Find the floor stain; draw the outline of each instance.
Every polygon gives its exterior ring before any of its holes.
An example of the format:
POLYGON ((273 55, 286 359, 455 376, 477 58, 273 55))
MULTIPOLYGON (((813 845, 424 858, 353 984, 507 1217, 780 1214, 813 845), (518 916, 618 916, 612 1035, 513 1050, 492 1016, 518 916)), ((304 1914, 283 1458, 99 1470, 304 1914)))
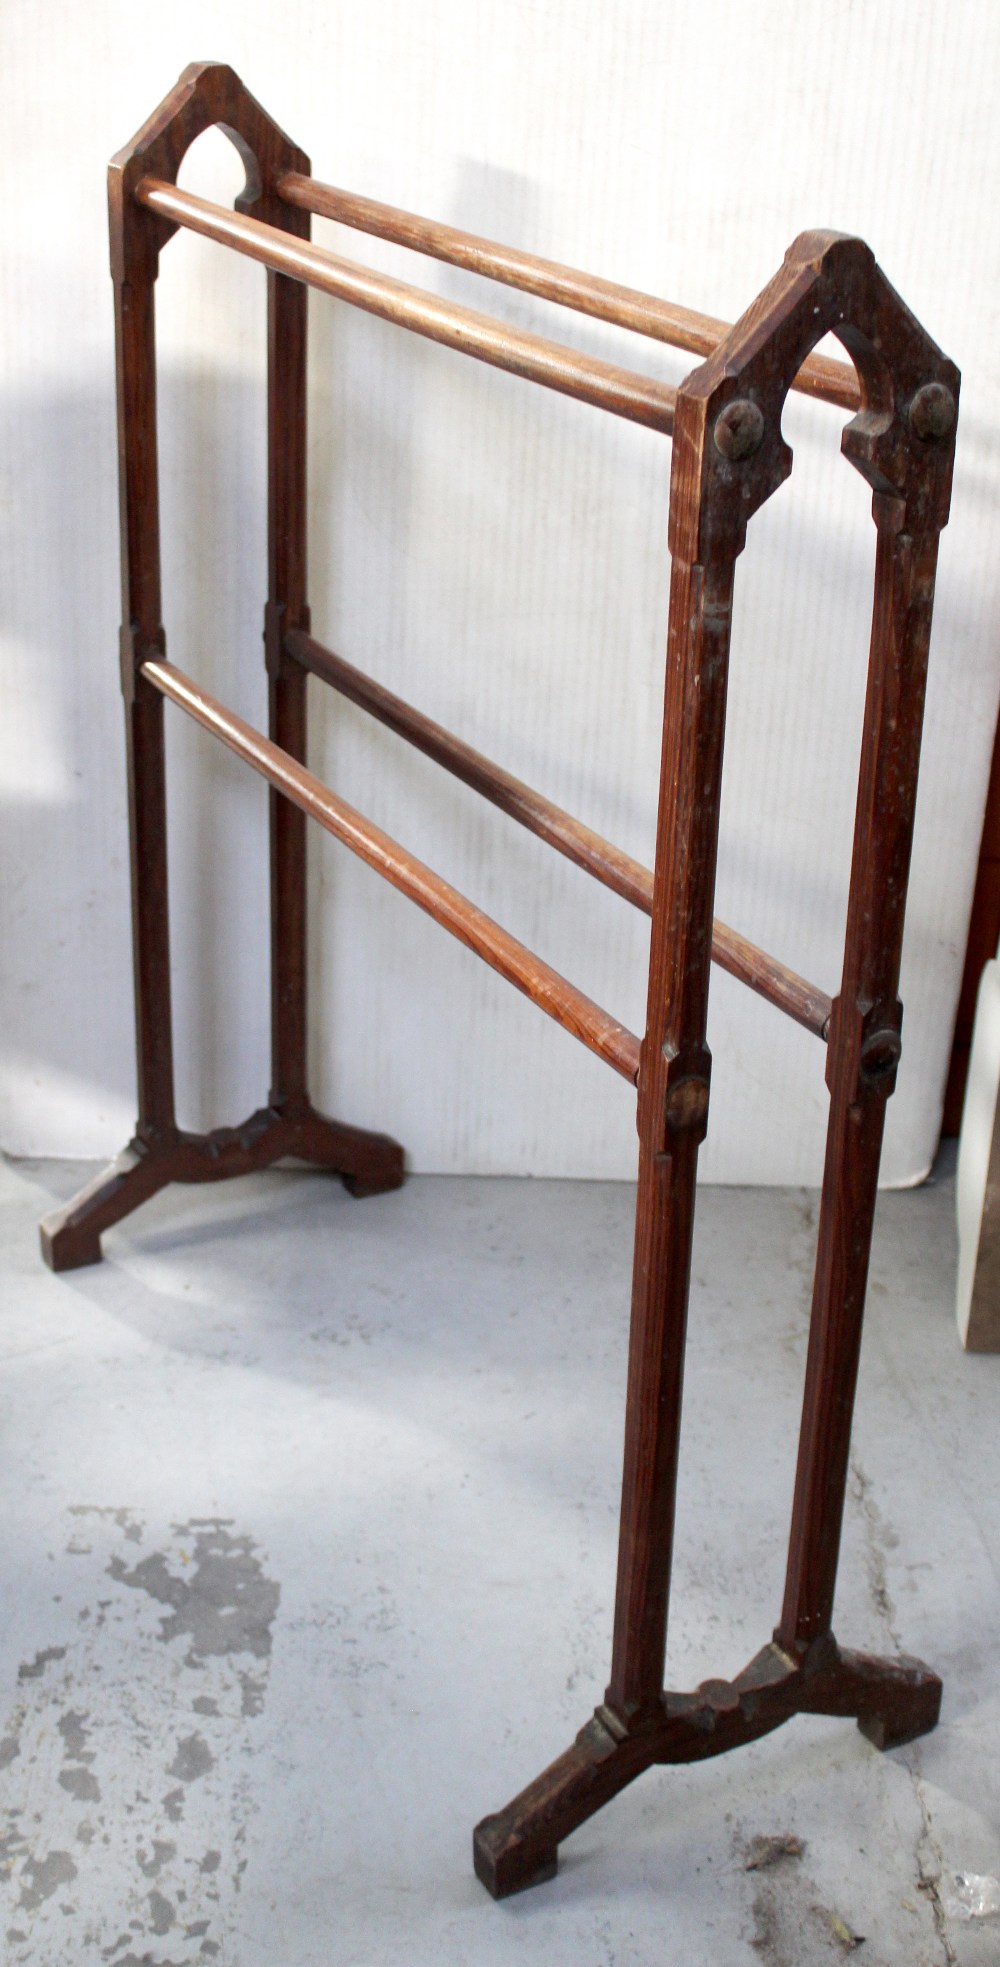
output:
POLYGON ((771 1867, 785 1858, 802 1858, 807 1846, 793 1833, 781 1833, 774 1835, 759 1835, 750 1840, 744 1859, 744 1870, 749 1871, 762 1870, 771 1867))
POLYGON ((60 1719, 57 1725, 68 1759, 78 1762, 93 1761, 93 1755, 88 1753, 87 1747, 90 1731, 86 1726, 87 1714, 70 1709, 60 1719))
POLYGON ((148 1902, 150 1910, 150 1928, 155 1935, 161 1936, 168 1932, 175 1922, 175 1914, 173 1904, 155 1887, 148 1895, 148 1902))
POLYGON ((18 1670, 18 1681, 23 1682, 40 1679, 48 1665, 65 1659, 67 1648, 63 1646, 53 1646, 37 1653, 32 1663, 22 1663, 18 1670))
POLYGON ((214 1765, 214 1759, 203 1737, 195 1732, 178 1741, 175 1756, 166 1773, 176 1777, 185 1784, 193 1782, 206 1774, 214 1765))
POLYGON ((58 1891, 60 1887, 73 1881, 78 1875, 78 1868, 66 1850, 52 1850, 42 1860, 29 1856, 24 1863, 21 1876, 24 1880, 18 1904, 24 1910, 33 1911, 58 1891))
POLYGON ((154 1958, 151 1953, 145 1952, 140 1956, 131 1951, 127 1955, 121 1956, 114 1962, 114 1967, 188 1967, 186 1962, 163 1958, 154 1958))
POLYGON ((262 1713, 267 1684, 266 1676, 243 1671, 240 1675, 241 1699, 241 1714, 249 1718, 262 1713))
POLYGON ((126 1541, 134 1543, 141 1543, 143 1534, 143 1523, 127 1508, 108 1508, 91 1505, 74 1505, 69 1508, 68 1514, 76 1519, 89 1517, 108 1520, 114 1523, 121 1531, 126 1541))
POLYGON ((91 1801, 98 1802, 102 1799, 98 1782, 92 1771, 84 1768, 68 1767, 59 1772, 58 1782, 76 1801, 83 1802, 91 1801))
POLYGON ((186 1664, 194 1665, 210 1656, 249 1652, 260 1659, 270 1655, 271 1631, 280 1598, 280 1587, 265 1575, 251 1538, 232 1534, 227 1520, 207 1519, 175 1527, 179 1535, 193 1540, 194 1558, 190 1578, 176 1574, 164 1552, 156 1551, 129 1570, 118 1555, 112 1559, 108 1573, 118 1582, 147 1593, 156 1601, 173 1608, 161 1625, 161 1638, 167 1643, 184 1634, 190 1641, 186 1664))
POLYGON ((154 1839, 152 1853, 148 1854, 141 1846, 136 1857, 141 1871, 146 1878, 156 1879, 167 1862, 176 1855, 177 1847, 174 1842, 154 1839))
POLYGON ((734 1838, 734 1853, 753 1882, 752 1912, 753 1932, 750 1945, 767 1967, 823 1967, 864 1943, 840 1913, 824 1904, 817 1884, 807 1873, 802 1862, 807 1846, 795 1833, 787 1832, 734 1838))
POLYGON ((815 1888, 805 1877, 790 1884, 787 1880, 779 1882, 771 1875, 756 1888, 753 1903, 754 1932, 751 1945, 768 1967, 828 1967, 828 1963, 842 1960, 845 1952, 860 1944, 840 1915, 824 1906, 815 1896, 815 1888), (850 1944, 846 1950, 841 1934, 847 1934, 850 1944))
MULTIPOLYGON (((895 1605, 889 1587, 889 1554, 898 1545, 898 1537, 877 1506, 872 1483, 855 1452, 850 1461, 849 1499, 859 1510, 863 1526, 866 1569, 872 1602, 886 1632, 891 1653, 904 1651, 895 1605)), ((944 1967, 957 1967, 957 1956, 949 1933, 939 1891, 943 1860, 935 1835, 926 1790, 922 1779, 920 1747, 918 1742, 903 1749, 899 1758, 908 1773, 920 1819, 914 1856, 915 1885, 929 1906, 944 1967)))
POLYGON ((20 1664, 16 1697, 0 1727, 0 1795, 5 1812, 0 1850, 0 1932, 6 1930, 3 1967, 59 1967, 87 1956, 120 1967, 199 1967, 223 1954, 246 1864, 243 1854, 252 1795, 245 1762, 267 1700, 272 1634, 281 1594, 254 1540, 228 1519, 203 1516, 168 1526, 143 1525, 131 1510, 80 1505, 69 1514, 62 1574, 53 1595, 54 1641, 20 1664))

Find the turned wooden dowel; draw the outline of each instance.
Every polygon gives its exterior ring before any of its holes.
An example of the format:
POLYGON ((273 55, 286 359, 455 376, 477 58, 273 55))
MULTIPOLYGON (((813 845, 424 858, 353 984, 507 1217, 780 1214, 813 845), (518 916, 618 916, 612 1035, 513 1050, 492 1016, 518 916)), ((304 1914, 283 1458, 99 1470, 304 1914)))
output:
MULTIPOLYGON (((279 178, 278 193, 286 203, 591 316, 684 350, 707 356, 730 331, 729 323, 644 293, 330 185, 293 170, 279 178)), ((806 360, 791 386, 800 392, 854 411, 862 400, 853 366, 814 354, 806 360)))
POLYGON ((338 257, 303 240, 292 239, 272 226, 190 194, 163 180, 144 177, 136 188, 136 199, 162 217, 243 254, 272 269, 453 349, 665 434, 672 433, 677 391, 670 386, 587 356, 338 257))
POLYGON ((271 784, 419 906, 630 1082, 635 1082, 639 1064, 639 1039, 609 1014, 368 819, 334 794, 323 782, 170 663, 150 661, 142 666, 147 680, 256 770, 271 784))
MULTIPOLYGON (((616 893, 649 915, 652 911, 653 876, 651 870, 409 704, 302 631, 292 629, 284 638, 285 651, 302 665, 490 801, 616 893)), ((826 1039, 832 999, 717 918, 713 926, 712 955, 716 963, 816 1035, 826 1039)))

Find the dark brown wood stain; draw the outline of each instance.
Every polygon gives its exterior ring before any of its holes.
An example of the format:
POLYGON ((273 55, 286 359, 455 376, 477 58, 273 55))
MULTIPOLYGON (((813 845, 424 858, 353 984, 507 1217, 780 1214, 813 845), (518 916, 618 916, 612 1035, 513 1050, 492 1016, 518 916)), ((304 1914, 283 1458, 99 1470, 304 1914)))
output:
POLYGON ((799 236, 773 280, 734 327, 313 181, 307 162, 224 65, 194 65, 110 169, 111 235, 116 308, 123 613, 121 656, 128 764, 139 1113, 134 1141, 108 1170, 42 1225, 43 1254, 58 1271, 100 1260, 100 1234, 168 1182, 225 1179, 292 1154, 338 1173, 356 1195, 394 1188, 403 1178, 399 1144, 317 1114, 307 1089, 305 816, 314 817, 638 1087, 639 1165, 617 1595, 611 1673, 604 1701, 563 1756, 474 1832, 475 1870, 497 1898, 553 1875, 560 1841, 649 1765, 713 1756, 768 1732, 799 1711, 852 1717, 880 1749, 900 1744, 936 1725, 942 1685, 927 1666, 840 1649, 831 1622, 885 1103, 896 1081, 902 1016, 898 985, 938 539, 949 509, 959 374, 914 320, 861 240, 824 231, 799 236), (651 872, 313 640, 306 593, 306 301, 310 285, 485 361, 674 436, 669 532, 672 572, 655 864, 651 872), (830 1113, 800 1442, 782 1615, 774 1636, 738 1676, 679 1694, 663 1688, 697 1157, 709 1110, 708 987, 713 958, 825 1041, 830 1113), (842 981, 834 1001, 713 917, 734 574, 750 519, 792 469, 780 427, 784 396, 794 387, 853 410, 841 448, 871 486, 877 546, 870 660, 842 981), (265 612, 269 734, 256 732, 167 660, 160 600, 153 293, 160 253, 180 224, 249 255, 268 267, 269 589, 265 612), (316 779, 306 768, 306 678, 310 672, 340 691, 652 917, 646 1029, 640 1040, 316 779), (163 723, 166 696, 266 777, 271 789, 272 1079, 268 1102, 239 1127, 193 1136, 176 1127, 171 1036, 163 723), (581 311, 708 356, 677 391, 355 266, 308 243, 309 213, 322 213, 581 311), (247 186, 233 213, 177 190, 176 173, 190 143, 213 123, 227 131, 247 166, 247 186), (827 331, 840 338, 853 367, 812 354, 827 331))

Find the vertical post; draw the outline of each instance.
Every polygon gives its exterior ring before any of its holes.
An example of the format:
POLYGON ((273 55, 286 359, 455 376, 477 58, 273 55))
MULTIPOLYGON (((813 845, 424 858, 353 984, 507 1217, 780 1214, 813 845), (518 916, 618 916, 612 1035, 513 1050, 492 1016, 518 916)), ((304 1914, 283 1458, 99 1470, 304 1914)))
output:
POLYGON ((675 1507, 684 1354, 698 1148, 707 1127, 710 1057, 705 1040, 721 783, 734 559, 724 554, 705 566, 685 560, 672 536, 673 563, 646 1032, 639 1075, 638 1122, 640 1146, 617 1593, 611 1678, 606 1697, 608 1708, 632 1729, 660 1717, 675 1507))
MULTIPOLYGON (((312 1111, 305 1090, 305 825, 296 808, 271 796, 273 1067, 271 1103, 240 1126, 197 1137, 176 1126, 172 1064, 163 697, 142 675, 142 664, 166 653, 161 621, 153 294, 160 254, 177 228, 138 202, 136 190, 146 175, 173 182, 189 147, 211 125, 224 130, 243 162, 247 181, 236 207, 299 236, 308 236, 309 216, 282 204, 277 185, 287 170, 308 174, 310 161, 263 111, 230 68, 214 62, 189 65, 165 100, 109 165, 111 256, 115 292, 122 582, 121 676, 126 716, 138 1079, 138 1136, 127 1151, 40 1226, 43 1256, 58 1271, 101 1260, 101 1234, 171 1180, 209 1180, 267 1165, 290 1152, 338 1172, 355 1195, 398 1187, 404 1175, 402 1148, 386 1136, 340 1125, 312 1111)), ((285 630, 309 625, 305 600, 306 294, 284 277, 270 278, 268 309, 269 495, 269 590, 265 626, 271 734, 294 758, 305 760, 306 676, 286 656, 285 630)))
POLYGON ((735 374, 719 356, 694 373, 678 394, 670 495, 671 592, 646 1029, 639 1072, 638 1127, 640 1142, 620 1536, 612 1666, 605 1707, 632 1733, 660 1723, 673 1538, 698 1149, 707 1131, 711 1060, 706 1033, 735 563, 744 546, 748 516, 788 472, 778 415, 766 416, 755 395, 737 393, 735 374))
POLYGON ((476 1872, 497 1898, 553 1875, 559 1842, 653 1762, 685 1762, 724 1752, 803 1711, 852 1715, 882 1748, 910 1740, 936 1724, 939 1678, 915 1660, 889 1661, 809 1643, 829 1627, 884 1106, 899 1054, 898 978, 938 536, 947 521, 959 377, 892 291, 863 241, 830 233, 804 233, 793 243, 782 267, 718 349, 678 392, 670 499, 671 601, 646 1033, 638 1072, 640 1149, 618 1580, 611 1678, 604 1702, 567 1751, 474 1833, 476 1872), (872 647, 842 991, 834 1010, 828 1067, 833 1102, 785 1614, 777 1635, 734 1681, 705 1682, 690 1696, 664 1693, 663 1680, 698 1146, 706 1129, 710 1064, 705 1035, 734 570, 750 518, 788 477, 793 459, 780 429, 784 397, 808 353, 830 328, 838 332, 858 369, 862 408, 841 436, 843 451, 872 487, 879 538, 872 647))
POLYGON ((154 289, 159 257, 151 230, 113 172, 111 182, 112 268, 115 297, 122 598, 121 677, 125 705, 138 1096, 138 1138, 150 1145, 164 1143, 176 1133, 172 1048, 163 701, 139 673, 141 663, 165 650, 161 609, 156 412, 154 289))
POLYGON ((767 418, 755 394, 741 394, 736 360, 727 366, 724 350, 691 376, 678 393, 671 480, 669 537, 672 572, 646 1028, 639 1072, 638 1125, 640 1143, 620 1534, 612 1667, 605 1708, 633 1734, 661 1721, 698 1150, 707 1130, 711 1062, 706 1033, 735 563, 744 546, 748 517, 786 475, 789 465, 780 435, 780 413, 767 418))
POLYGON ((936 529, 911 538, 903 528, 905 506, 902 499, 876 496, 874 506, 878 537, 871 647, 842 984, 832 1015, 827 1070, 831 1099, 802 1419, 783 1611, 776 1638, 789 1653, 800 1653, 830 1630, 848 1469, 850 1437, 886 1102, 895 1085, 902 1013, 897 991, 912 836, 938 538, 936 529))
MULTIPOLYGON (((286 656, 283 639, 288 629, 310 627, 306 595, 306 414, 307 288, 280 274, 268 273, 268 599, 265 615, 265 645, 269 684, 269 736, 298 762, 306 763, 306 671, 286 656)), ((270 795, 272 1106, 287 1112, 303 1107, 307 1099, 306 1025, 307 961, 306 816, 273 790, 270 795)), ((294 230, 308 232, 308 214, 288 213, 294 230)))

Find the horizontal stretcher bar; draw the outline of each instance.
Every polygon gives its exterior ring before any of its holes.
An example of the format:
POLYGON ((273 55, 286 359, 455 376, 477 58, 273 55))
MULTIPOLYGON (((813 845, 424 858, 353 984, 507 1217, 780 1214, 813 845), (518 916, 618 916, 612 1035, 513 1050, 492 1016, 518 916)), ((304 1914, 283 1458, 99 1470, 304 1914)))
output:
POLYGON ((220 740, 282 793, 517 987, 550 1016, 633 1084, 637 1079, 640 1051, 638 1038, 383 831, 342 800, 305 767, 206 692, 183 672, 167 662, 149 661, 142 665, 143 677, 220 740))
MULTIPOLYGON (((650 870, 451 733, 298 629, 286 633, 283 646, 291 657, 413 745, 646 914, 652 915, 653 877, 650 870)), ((713 926, 712 957, 719 965, 819 1037, 826 1039, 832 1007, 831 998, 717 919, 713 926)))
POLYGON ((341 258, 267 224, 188 193, 165 181, 144 177, 135 190, 137 199, 162 217, 231 248, 283 274, 446 346, 665 434, 673 431, 677 391, 669 386, 590 357, 341 258))
MULTIPOLYGON (((638 291, 419 216, 399 208, 334 187, 294 171, 280 177, 277 189, 284 202, 581 312, 690 352, 708 356, 728 332, 730 324, 638 291)), ((814 354, 805 361, 792 386, 797 391, 855 411, 860 405, 860 392, 854 366, 814 354)))

